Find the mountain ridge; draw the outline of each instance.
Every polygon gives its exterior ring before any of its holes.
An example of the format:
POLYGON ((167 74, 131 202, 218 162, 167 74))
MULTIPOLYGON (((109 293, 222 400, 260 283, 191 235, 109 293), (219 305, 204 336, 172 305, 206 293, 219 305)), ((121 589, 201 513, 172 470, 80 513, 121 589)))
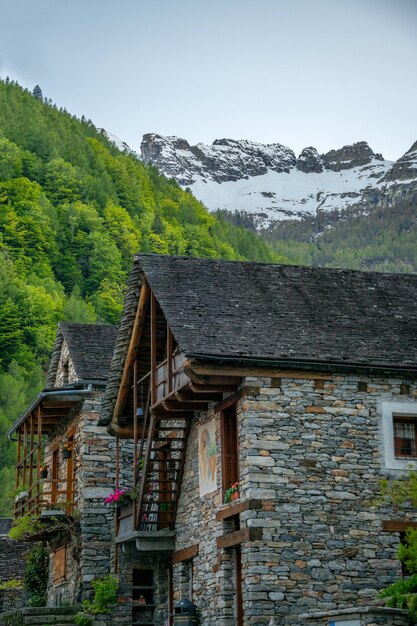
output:
POLYGON ((258 229, 274 227, 279 221, 313 216, 320 210, 331 212, 360 207, 365 210, 380 201, 390 202, 398 191, 398 185, 408 185, 412 188, 399 190, 403 196, 417 188, 417 142, 396 162, 385 160, 380 153, 375 153, 364 140, 320 155, 313 146, 304 148, 298 156, 289 148, 278 143, 262 144, 245 140, 217 139, 210 146, 200 143, 192 147, 185 139, 149 133, 143 136, 141 147, 141 157, 144 162, 153 164, 165 175, 174 179, 183 187, 188 187, 196 197, 212 211, 242 212, 251 216, 258 229))

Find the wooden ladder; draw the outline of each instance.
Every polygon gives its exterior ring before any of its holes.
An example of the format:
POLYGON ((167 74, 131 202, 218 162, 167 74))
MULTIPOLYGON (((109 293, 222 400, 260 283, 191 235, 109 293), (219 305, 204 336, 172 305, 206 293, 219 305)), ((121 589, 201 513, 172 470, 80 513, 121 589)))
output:
POLYGON ((138 457, 140 465, 144 466, 138 472, 137 480, 139 488, 137 507, 136 529, 140 531, 157 531, 165 528, 170 529, 174 528, 179 497, 184 468, 187 442, 190 428, 190 418, 182 418, 180 413, 173 418, 171 414, 156 415, 152 414, 149 419, 149 409, 145 414, 144 425, 138 457))

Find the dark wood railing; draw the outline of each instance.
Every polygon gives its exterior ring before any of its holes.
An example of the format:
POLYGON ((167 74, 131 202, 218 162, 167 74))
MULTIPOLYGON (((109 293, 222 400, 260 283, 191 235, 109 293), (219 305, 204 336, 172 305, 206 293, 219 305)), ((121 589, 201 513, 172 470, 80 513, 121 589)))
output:
POLYGON ((173 391, 181 388, 188 384, 190 380, 184 371, 184 367, 186 360, 183 353, 178 353, 158 364, 155 369, 155 376, 154 403, 157 403, 163 400, 173 391))
POLYGON ((15 497, 14 514, 15 518, 30 514, 39 515, 43 509, 53 509, 55 504, 60 508, 64 508, 65 512, 69 515, 73 512, 74 506, 74 480, 57 478, 58 479, 41 479, 33 483, 26 491, 22 491, 22 496, 15 497), (45 489, 45 485, 50 485, 49 489, 45 489))

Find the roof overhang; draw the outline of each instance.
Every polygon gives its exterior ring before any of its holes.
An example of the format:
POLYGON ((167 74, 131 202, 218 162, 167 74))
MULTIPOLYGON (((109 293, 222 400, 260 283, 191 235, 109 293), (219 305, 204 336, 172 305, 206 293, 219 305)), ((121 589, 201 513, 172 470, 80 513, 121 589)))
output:
POLYGON ((249 370, 254 368, 277 369, 305 370, 338 373, 355 372, 363 374, 398 375, 410 377, 417 377, 417 366, 409 364, 395 366, 388 364, 374 364, 370 363, 322 361, 281 359, 263 359, 259 357, 247 357, 218 355, 196 354, 189 353, 185 355, 190 360, 190 367, 197 373, 204 373, 205 365, 210 371, 214 368, 222 369, 224 374, 229 376, 238 375, 242 376, 241 370, 246 368, 249 376, 249 370))
POLYGON ((53 409, 64 409, 63 414, 80 402, 86 396, 92 393, 91 385, 87 388, 74 388, 46 389, 39 393, 7 431, 6 435, 10 438, 30 417, 39 406, 44 410, 53 409))

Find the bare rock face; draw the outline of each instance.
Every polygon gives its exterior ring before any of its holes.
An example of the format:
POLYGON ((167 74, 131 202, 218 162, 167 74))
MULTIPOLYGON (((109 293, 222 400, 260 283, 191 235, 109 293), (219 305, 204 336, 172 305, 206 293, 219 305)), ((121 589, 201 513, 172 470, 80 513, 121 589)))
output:
POLYGON ((163 136, 151 133, 144 135, 141 145, 141 155, 144 162, 153 164, 160 168, 166 175, 174 178, 182 185, 191 185, 198 178, 218 182, 237 181, 246 178, 265 174, 270 170, 277 172, 289 172, 296 162, 295 154, 292 150, 280 144, 270 144, 266 145, 245 140, 219 139, 214 141, 212 145, 199 144, 192 146, 184 139, 163 136))
POLYGON ((417 140, 411 147, 392 167, 385 175, 381 182, 388 182, 408 180, 417 180, 417 140))
POLYGON ((321 173, 323 170, 323 164, 320 156, 317 151, 315 147, 307 147, 302 150, 299 156, 296 163, 296 168, 300 171, 306 173, 321 173))
POLYGON ((382 155, 375 155, 375 154, 366 142, 357 142, 352 145, 348 145, 336 150, 332 150, 321 156, 326 169, 334 171, 340 171, 368 164, 374 159, 382 160, 382 155))

